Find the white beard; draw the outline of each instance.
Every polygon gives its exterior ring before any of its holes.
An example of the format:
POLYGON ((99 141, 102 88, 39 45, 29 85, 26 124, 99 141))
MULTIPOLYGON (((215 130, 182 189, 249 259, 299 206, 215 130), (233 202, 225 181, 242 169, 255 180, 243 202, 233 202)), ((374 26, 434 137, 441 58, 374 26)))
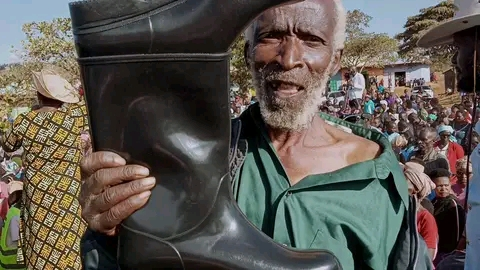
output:
MULTIPOLYGON (((263 70, 257 71, 252 68, 253 82, 257 92, 258 104, 259 102, 262 117, 265 123, 272 128, 288 131, 300 131, 309 128, 315 115, 318 114, 319 107, 324 99, 326 90, 326 86, 330 76, 329 75, 333 61, 332 60, 323 74, 317 74, 305 79, 304 84, 305 89, 298 95, 303 95, 300 99, 294 98, 280 98, 275 96, 271 93, 267 93, 265 76, 263 70)), ((282 73, 294 76, 292 72, 288 71, 282 73)), ((277 76, 283 76, 281 74, 277 76)))

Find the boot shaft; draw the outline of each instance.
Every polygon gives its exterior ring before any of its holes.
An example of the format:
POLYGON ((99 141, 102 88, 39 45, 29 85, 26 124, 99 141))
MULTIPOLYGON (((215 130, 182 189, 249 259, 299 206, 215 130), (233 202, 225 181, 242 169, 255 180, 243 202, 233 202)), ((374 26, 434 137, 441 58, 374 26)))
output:
POLYGON ((70 11, 77 50, 79 57, 88 57, 130 54, 180 53, 211 53, 226 52, 248 23, 265 10, 289 2, 300 2, 296 0, 188 0, 153 0, 149 1, 129 0, 115 0, 115 4, 110 0, 92 0, 77 2, 70 4, 70 11))
POLYGON ((129 164, 140 164, 150 168, 150 174, 160 181, 152 191, 151 199, 145 207, 132 215, 125 223, 129 225, 141 223, 142 231, 163 238, 168 238, 192 229, 205 217, 213 204, 220 179, 228 172, 228 161, 230 133, 229 92, 224 90, 229 88, 228 72, 228 54, 218 55, 186 55, 183 59, 181 55, 169 56, 144 56, 140 59, 129 56, 100 62, 96 59, 84 59, 80 61, 93 133, 93 145, 96 151, 113 151, 125 158, 129 164), (155 220, 155 222, 141 222, 147 220, 155 220))

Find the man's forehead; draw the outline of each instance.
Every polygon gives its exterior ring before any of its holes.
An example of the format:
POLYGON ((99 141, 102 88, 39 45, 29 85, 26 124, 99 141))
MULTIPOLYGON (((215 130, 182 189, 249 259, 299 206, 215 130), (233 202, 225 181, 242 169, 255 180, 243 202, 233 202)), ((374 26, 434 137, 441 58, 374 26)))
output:
POLYGON ((334 23, 335 5, 333 0, 308 0, 295 4, 287 5, 277 8, 269 10, 264 13, 257 19, 255 23, 257 27, 276 27, 280 28, 289 26, 287 25, 292 23, 298 28, 316 28, 331 29, 334 23))

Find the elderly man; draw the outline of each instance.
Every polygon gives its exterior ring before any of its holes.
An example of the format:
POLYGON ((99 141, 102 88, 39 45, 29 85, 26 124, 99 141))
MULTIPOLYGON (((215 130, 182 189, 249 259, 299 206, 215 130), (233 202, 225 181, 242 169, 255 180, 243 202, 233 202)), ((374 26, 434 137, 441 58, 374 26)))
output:
MULTIPOLYGON (((346 18, 344 8, 339 0, 309 0, 304 2, 269 10, 255 20, 246 33, 245 58, 253 76, 259 102, 252 105, 240 116, 242 130, 239 140, 244 142, 243 159, 233 171, 233 190, 239 206, 252 223, 277 242, 300 249, 326 249, 336 255, 344 269, 414 269, 398 267, 397 263, 402 258, 397 253, 403 239, 402 230, 409 204, 406 181, 388 141, 382 134, 344 122, 317 111, 325 92, 327 80, 339 70, 343 47, 346 18)), ((156 179, 149 178, 149 169, 136 165, 126 165, 126 161, 114 153, 96 152, 84 159, 83 215, 89 224, 90 230, 86 235, 84 243, 85 258, 113 259, 103 269, 115 269, 116 230, 121 221, 146 204, 156 179)), ((417 269, 432 269, 423 261, 424 265, 417 261, 417 269)), ((86 269, 101 269, 92 267, 86 262, 86 269)), ((422 254, 416 254, 415 258, 422 258, 422 254)), ((404 251, 417 250, 406 247, 404 251)))
MULTIPOLYGON (((455 3, 457 10, 453 19, 438 26, 430 30, 418 40, 418 45, 422 47, 430 47, 439 45, 450 44, 454 45, 459 49, 451 61, 456 66, 457 81, 457 90, 464 92, 478 92, 480 88, 479 80, 480 78, 478 70, 479 66, 479 60, 478 51, 480 43, 479 35, 480 31, 480 2, 475 0, 456 0, 455 3)), ((472 152, 472 164, 474 168, 474 172, 468 196, 468 211, 466 227, 467 246, 466 249, 466 259, 464 269, 469 270, 478 268, 480 264, 480 233, 479 229, 480 223, 480 188, 479 153, 480 149, 478 145, 472 152)), ((463 269, 461 264, 452 264, 446 265, 451 261, 455 261, 455 258, 450 258, 445 262, 445 266, 439 265, 439 269, 463 269)))

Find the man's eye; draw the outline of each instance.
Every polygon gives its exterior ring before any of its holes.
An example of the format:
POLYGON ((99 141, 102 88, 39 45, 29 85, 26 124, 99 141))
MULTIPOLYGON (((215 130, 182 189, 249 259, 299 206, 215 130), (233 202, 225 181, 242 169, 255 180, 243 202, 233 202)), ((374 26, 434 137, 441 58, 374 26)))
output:
POLYGON ((280 39, 282 37, 280 33, 272 32, 268 33, 267 33, 261 37, 263 38, 261 39, 280 39))
POLYGON ((304 38, 305 41, 314 42, 324 42, 321 38, 314 36, 308 36, 304 38))

